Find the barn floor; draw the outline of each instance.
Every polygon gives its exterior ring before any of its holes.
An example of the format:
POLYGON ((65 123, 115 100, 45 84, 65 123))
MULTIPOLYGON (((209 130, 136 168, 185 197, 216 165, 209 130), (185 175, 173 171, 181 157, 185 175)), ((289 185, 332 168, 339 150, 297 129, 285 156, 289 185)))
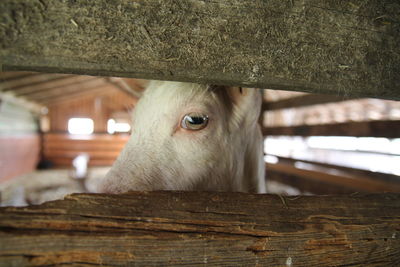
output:
MULTIPOLYGON (((111 167, 91 167, 88 172, 88 176, 84 182, 72 178, 73 174, 71 169, 62 169, 38 170, 18 177, 6 182, 0 184, 0 206, 25 206, 31 204, 40 204, 44 202, 60 199, 69 194, 76 193, 91 192, 95 192, 98 184, 111 167)), ((266 187, 268 193, 286 195, 298 195, 302 193, 295 188, 275 181, 267 181, 266 187)))

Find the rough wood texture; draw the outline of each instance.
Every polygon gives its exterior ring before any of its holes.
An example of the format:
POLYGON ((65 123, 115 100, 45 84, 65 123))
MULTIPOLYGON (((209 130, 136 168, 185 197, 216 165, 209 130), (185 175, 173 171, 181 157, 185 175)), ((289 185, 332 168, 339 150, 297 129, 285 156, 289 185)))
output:
POLYGON ((33 70, 37 71, 131 77, 235 85, 336 94, 350 96, 369 96, 400 99, 400 3, 396 0, 365 0, 338 1, 298 0, 244 1, 236 0, 227 2, 223 0, 205 1, 195 0, 187 1, 169 0, 165 1, 151 0, 147 1, 103 0, 60 1, 56 0, 2 0, 0 18, 0 66, 5 70, 33 70))
POLYGON ((332 196, 307 196, 286 198, 275 195, 254 195, 238 193, 164 192, 135 192, 122 195, 72 195, 64 200, 25 208, 0 208, 0 266, 22 265, 39 266, 79 264, 83 265, 112 265, 159 266, 185 264, 189 265, 236 266, 400 266, 400 194, 332 196))

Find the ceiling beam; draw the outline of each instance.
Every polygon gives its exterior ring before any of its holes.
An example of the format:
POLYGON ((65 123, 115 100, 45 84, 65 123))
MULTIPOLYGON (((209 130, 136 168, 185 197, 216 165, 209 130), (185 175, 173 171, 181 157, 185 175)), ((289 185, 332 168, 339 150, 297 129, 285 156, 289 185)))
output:
POLYGON ((0 90, 3 91, 20 91, 18 90, 24 91, 24 88, 28 88, 33 87, 36 85, 40 85, 48 81, 64 77, 72 76, 71 75, 63 74, 50 74, 36 73, 32 73, 32 74, 25 76, 19 76, 12 79, 6 81, 0 82, 0 90))
POLYGON ((27 95, 27 99, 28 98, 35 101, 39 101, 43 100, 52 99, 59 97, 67 96, 74 93, 79 92, 98 87, 108 84, 107 80, 104 78, 93 78, 95 79, 85 80, 82 82, 72 84, 65 86, 54 88, 45 92, 38 92, 34 94, 27 95))
POLYGON ((113 85, 105 83, 104 85, 98 87, 94 87, 79 91, 71 93, 67 95, 62 95, 51 98, 43 99, 37 101, 37 102, 46 106, 57 105, 62 102, 66 101, 70 101, 86 97, 95 94, 96 96, 108 93, 110 89, 111 90, 120 90, 113 85))
POLYGON ((76 85, 82 82, 83 82, 95 79, 100 79, 96 77, 86 76, 81 76, 73 75, 71 76, 59 78, 45 82, 32 85, 28 85, 23 87, 18 88, 12 91, 17 95, 20 96, 26 96, 38 94, 45 94, 49 91, 71 85, 76 85))
POLYGON ((137 99, 141 97, 142 94, 143 93, 138 90, 139 86, 134 86, 133 83, 129 83, 124 79, 123 78, 111 77, 112 78, 108 78, 109 82, 113 84, 119 89, 137 99))

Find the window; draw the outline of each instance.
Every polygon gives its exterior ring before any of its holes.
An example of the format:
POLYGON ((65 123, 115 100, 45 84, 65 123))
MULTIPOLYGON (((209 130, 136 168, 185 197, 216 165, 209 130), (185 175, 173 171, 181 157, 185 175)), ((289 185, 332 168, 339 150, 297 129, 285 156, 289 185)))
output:
POLYGON ((129 123, 125 122, 117 122, 113 119, 109 119, 107 123, 107 132, 110 134, 112 134, 116 132, 129 132, 131 128, 129 123))
POLYGON ((94 123, 92 119, 88 118, 70 118, 68 122, 68 132, 71 134, 92 134, 94 130, 94 123))
POLYGON ((313 136, 309 137, 289 136, 268 136, 265 140, 265 161, 269 163, 278 163, 279 157, 300 160, 312 161, 318 163, 328 164, 369 171, 378 172, 400 176, 400 142, 400 138, 393 139, 373 137, 330 136, 313 136))

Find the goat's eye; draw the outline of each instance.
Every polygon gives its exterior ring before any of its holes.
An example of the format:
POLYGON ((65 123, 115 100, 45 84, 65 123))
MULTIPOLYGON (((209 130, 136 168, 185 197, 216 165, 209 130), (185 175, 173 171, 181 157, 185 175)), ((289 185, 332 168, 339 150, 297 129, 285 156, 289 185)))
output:
POLYGON ((200 113, 189 113, 184 116, 181 122, 181 126, 182 128, 195 131, 200 130, 206 127, 208 123, 208 116, 200 113))

